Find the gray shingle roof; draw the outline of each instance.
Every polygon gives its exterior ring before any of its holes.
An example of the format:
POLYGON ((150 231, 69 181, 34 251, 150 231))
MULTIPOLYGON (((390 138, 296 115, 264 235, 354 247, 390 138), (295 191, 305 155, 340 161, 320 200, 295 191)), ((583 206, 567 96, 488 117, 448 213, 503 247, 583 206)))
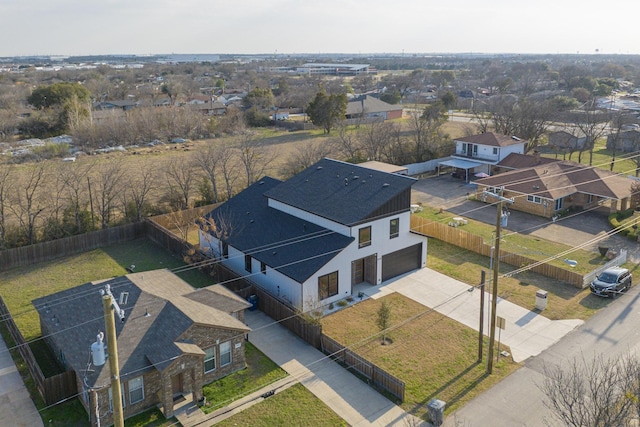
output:
MULTIPOLYGON (((120 305, 125 311, 124 323, 116 318, 116 328, 121 375, 124 379, 137 376, 151 369, 163 369, 185 350, 175 343, 181 342, 180 336, 196 323, 208 326, 245 332, 249 330, 243 323, 221 311, 183 296, 186 292, 193 292, 193 288, 167 270, 157 270, 138 273, 102 281, 98 284, 88 283, 34 300, 33 304, 51 333, 51 338, 63 352, 68 367, 83 375, 90 360, 90 347, 99 331, 105 331, 102 301, 99 291, 108 283, 115 298, 119 301, 121 293, 126 295, 126 302, 120 305)), ((86 377, 89 385, 109 384, 109 370, 107 363, 101 367, 92 366, 86 377)))
POLYGON ((283 183, 266 192, 266 196, 283 203, 344 225, 353 225, 370 218, 373 213, 380 207, 411 187, 417 181, 410 177, 378 171, 357 165, 325 158, 283 183))
POLYGON ((353 238, 339 234, 309 222, 269 207, 265 193, 282 184, 279 180, 265 177, 208 214, 207 218, 213 218, 216 224, 224 222, 230 224, 229 237, 225 240, 228 244, 285 275, 301 283, 306 280, 351 243, 353 238))

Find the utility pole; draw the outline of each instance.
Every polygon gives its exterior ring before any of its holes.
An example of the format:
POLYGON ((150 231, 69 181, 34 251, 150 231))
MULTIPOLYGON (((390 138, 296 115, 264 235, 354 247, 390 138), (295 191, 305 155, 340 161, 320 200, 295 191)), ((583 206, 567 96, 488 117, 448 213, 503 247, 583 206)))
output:
POLYGON ((491 304, 491 318, 489 344, 487 364, 487 368, 486 373, 492 374, 496 323, 497 314, 496 312, 497 308, 499 267, 500 251, 501 229, 503 214, 502 208, 504 203, 513 203, 513 199, 509 199, 497 194, 485 191, 483 194, 497 198, 498 198, 496 218, 496 230, 493 269, 492 297, 491 304))
POLYGON ((123 406, 122 407, 121 386, 119 368, 114 311, 117 311, 121 321, 124 321, 124 311, 121 310, 113 298, 108 285, 107 284, 103 298, 103 305, 108 346, 109 361, 111 376, 112 399, 113 411, 113 419, 115 427, 124 427, 123 406))
POLYGON ((483 335, 484 313, 484 307, 485 287, 486 273, 483 269, 481 272, 480 295, 480 308, 479 327, 478 362, 482 362, 483 344, 483 335))

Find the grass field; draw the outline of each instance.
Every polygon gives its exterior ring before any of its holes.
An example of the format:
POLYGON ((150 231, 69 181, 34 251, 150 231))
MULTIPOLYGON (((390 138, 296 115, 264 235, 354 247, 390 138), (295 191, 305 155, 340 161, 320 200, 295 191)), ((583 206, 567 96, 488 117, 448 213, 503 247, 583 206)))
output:
MULTIPOLYGON (((547 259, 557 254, 573 249, 573 247, 532 236, 503 230, 500 246, 501 250, 519 254, 538 261, 547 259)), ((590 272, 608 260, 596 253, 579 249, 571 251, 567 257, 577 261, 578 265, 571 270, 583 274, 590 272)), ((463 230, 483 238, 485 244, 491 245, 495 230, 495 226, 468 218, 463 230)), ((452 218, 460 215, 445 211, 441 213, 435 208, 424 206, 422 211, 414 214, 444 225, 450 222, 452 218)), ((567 268, 567 264, 563 262, 563 257, 549 261, 550 264, 563 268, 567 268)))
MULTIPOLYGON (((485 363, 477 363, 478 345, 478 332, 473 330, 399 294, 394 293, 378 300, 369 299, 349 309, 342 310, 324 318, 322 322, 324 333, 396 376, 405 382, 405 401, 401 405, 406 411, 427 420, 427 404, 433 397, 447 402, 446 413, 452 412, 499 381, 520 366, 507 358, 501 358, 494 366, 494 375, 487 375, 485 363), (375 323, 377 312, 383 300, 391 306, 391 330, 385 337, 391 340, 391 344, 381 345, 379 330, 375 323)), ((489 340, 485 337, 485 351, 489 340)))
MULTIPOLYGON (((588 319, 600 309, 608 305, 610 300, 593 296, 588 289, 579 289, 562 282, 555 281, 530 271, 511 277, 500 277, 498 295, 507 300, 529 310, 535 311, 535 295, 537 290, 541 289, 548 292, 548 302, 547 307, 542 314, 551 320, 570 319, 588 319)), ((480 283, 481 270, 487 271, 487 285, 491 282, 491 273, 488 269, 488 258, 483 256, 443 242, 432 239, 429 242, 429 248, 427 262, 428 267, 466 283, 476 285, 480 283)), ((513 267, 500 264, 500 276, 511 271, 513 267)), ((634 271, 639 267, 635 265, 631 267, 634 271)))
POLYGON ((204 394, 207 399, 207 403, 203 410, 207 413, 211 412, 232 402, 232 401, 252 393, 288 375, 284 370, 280 368, 254 346, 249 342, 245 342, 246 369, 237 372, 204 386, 203 390, 204 394))
POLYGON ((311 426, 318 427, 325 427, 348 426, 343 420, 301 384, 297 384, 280 393, 233 416, 216 424, 216 426, 227 427, 265 427, 280 426, 303 427, 311 426))

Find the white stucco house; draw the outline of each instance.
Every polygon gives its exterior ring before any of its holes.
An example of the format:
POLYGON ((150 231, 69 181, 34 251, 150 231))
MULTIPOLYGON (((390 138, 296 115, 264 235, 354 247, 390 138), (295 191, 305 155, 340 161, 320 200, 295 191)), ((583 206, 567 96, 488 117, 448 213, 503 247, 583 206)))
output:
POLYGON ((461 178, 465 178, 467 182, 472 177, 474 173, 484 173, 491 176, 493 173, 492 167, 504 159, 510 154, 514 153, 519 154, 525 154, 528 141, 522 139, 514 136, 509 136, 486 131, 485 133, 463 137, 454 140, 456 145, 455 150, 450 159, 440 162, 438 168, 444 166, 454 168, 454 174, 461 178))
POLYGON ((200 230, 200 246, 237 273, 248 277, 256 284, 292 306, 304 309, 318 304, 327 304, 352 295, 355 284, 368 283, 374 286, 399 275, 426 266, 427 239, 410 231, 410 196, 414 178, 375 170, 331 159, 324 159, 284 182, 269 177, 265 177, 205 216, 209 223, 209 230, 200 230))

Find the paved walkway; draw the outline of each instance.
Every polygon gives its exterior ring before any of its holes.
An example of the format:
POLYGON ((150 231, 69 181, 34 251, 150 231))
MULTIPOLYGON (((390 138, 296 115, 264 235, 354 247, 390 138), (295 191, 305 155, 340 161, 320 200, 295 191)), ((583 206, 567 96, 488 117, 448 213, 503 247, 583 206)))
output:
POLYGON ((408 414, 370 387, 320 352, 290 332, 285 328, 260 311, 250 311, 246 313, 245 321, 252 330, 248 338, 254 345, 301 383, 350 425, 355 427, 374 426, 427 426, 428 424, 408 414))
MULTIPOLYGON (((397 292, 474 329, 479 330, 480 289, 469 292, 471 286, 430 269, 424 268, 376 287, 359 285, 356 291, 361 291, 373 298, 378 298, 393 292, 397 292)), ((499 297, 497 304, 497 315, 505 319, 506 327, 500 334, 500 341, 510 347, 514 361, 520 362, 532 356, 536 356, 584 322, 580 320, 563 320, 553 321, 541 315, 530 311, 499 297)), ((488 336, 490 327, 489 311, 491 304, 491 294, 485 291, 484 334, 488 336)))
POLYGON ((43 422, 39 413, 36 408, 12 359, 4 340, 0 336, 0 424, 4 426, 29 427, 39 427, 43 426, 43 422))

